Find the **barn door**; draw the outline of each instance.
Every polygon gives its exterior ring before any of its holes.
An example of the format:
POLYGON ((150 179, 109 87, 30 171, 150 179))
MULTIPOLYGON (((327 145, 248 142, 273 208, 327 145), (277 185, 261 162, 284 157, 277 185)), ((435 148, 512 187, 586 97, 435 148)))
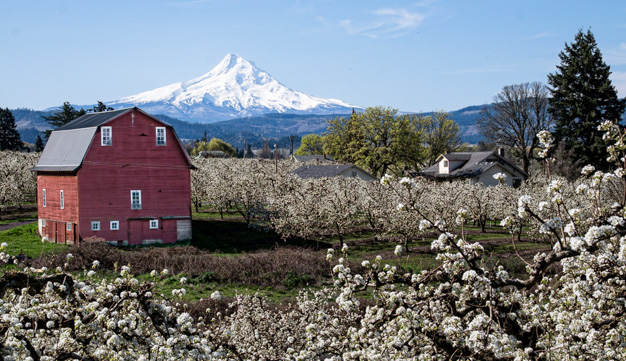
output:
POLYGON ((56 238, 57 230, 57 222, 51 221, 47 221, 48 236, 48 240, 51 242, 56 242, 57 236, 56 238))
POLYGON ((62 222, 56 222, 56 242, 62 244, 66 243, 66 223, 62 222))
POLYGON ((129 245, 141 245, 143 240, 143 227, 142 220, 129 220, 129 245))

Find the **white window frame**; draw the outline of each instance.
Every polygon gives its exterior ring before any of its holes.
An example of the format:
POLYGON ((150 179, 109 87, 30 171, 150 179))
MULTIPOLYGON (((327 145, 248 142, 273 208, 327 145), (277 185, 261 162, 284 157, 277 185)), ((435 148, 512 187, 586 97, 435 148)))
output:
POLYGON ((60 190, 60 209, 64 209, 64 190, 60 190))
POLYGON ((101 145, 104 146, 111 146, 112 144, 112 127, 110 126, 102 126, 101 129, 101 145))
POLYGON ((94 231, 100 231, 100 221, 91 221, 91 230, 94 231))
POLYGON ((46 227, 46 220, 44 219, 40 220, 42 221, 42 227, 46 227))
POLYGON ((156 138, 156 145, 159 146, 165 146, 166 144, 166 128, 164 127, 156 127, 156 132, 155 130, 156 138), (162 132, 162 140, 160 143, 160 137, 159 133, 162 132))
POLYGON ((135 209, 139 210, 142 209, 141 190, 131 190, 130 193, 130 195, 131 209, 135 209), (138 196, 138 203, 134 202, 133 199, 133 195, 135 192, 138 196))
POLYGON ((158 229, 158 220, 156 219, 152 219, 154 220, 150 220, 149 227, 151 229, 158 229))
POLYGON ((72 231, 72 224, 71 222, 67 222, 66 225, 66 230, 68 231, 72 231))
POLYGON ((47 203, 46 194, 46 189, 42 189, 42 206, 45 207, 46 207, 47 203))
POLYGON ((110 221, 110 230, 119 230, 119 221, 115 220, 117 221, 110 221))

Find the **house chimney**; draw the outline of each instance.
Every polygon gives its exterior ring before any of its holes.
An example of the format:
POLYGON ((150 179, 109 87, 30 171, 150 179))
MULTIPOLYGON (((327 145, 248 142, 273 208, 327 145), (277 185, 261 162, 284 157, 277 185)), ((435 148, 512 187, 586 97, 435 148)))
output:
POLYGON ((504 148, 502 147, 498 147, 497 152, 497 153, 500 157, 504 158, 505 154, 504 148))

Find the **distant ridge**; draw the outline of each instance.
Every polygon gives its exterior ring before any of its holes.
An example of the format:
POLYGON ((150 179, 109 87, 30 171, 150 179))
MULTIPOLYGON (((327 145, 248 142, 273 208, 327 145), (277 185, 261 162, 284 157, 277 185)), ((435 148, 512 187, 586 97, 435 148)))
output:
MULTIPOLYGON (((247 139, 247 144, 262 145, 263 139, 278 139, 292 135, 303 135, 313 133, 321 134, 325 131, 328 125, 326 121, 338 117, 346 117, 350 115, 352 107, 349 112, 330 114, 312 114, 268 113, 252 117, 245 117, 209 123, 196 123, 163 114, 152 113, 158 118, 172 125, 180 137, 186 139, 200 139, 206 132, 207 138, 216 137, 226 141, 235 146, 243 147, 243 137, 247 139)), ((27 109, 12 109, 22 139, 32 143, 37 135, 43 130, 51 128, 42 117, 52 115, 58 108, 52 110, 38 111, 27 109)), ((480 110, 487 105, 465 107, 455 111, 449 112, 451 116, 460 126, 462 141, 474 144, 484 139, 475 124, 480 110)), ((423 113, 428 115, 433 113, 423 113)))
POLYGON ((182 120, 203 123, 210 123, 223 120, 258 116, 268 113, 316 114, 336 114, 351 112, 352 108, 363 109, 362 107, 351 105, 339 100, 318 98, 290 88, 282 84, 266 72, 259 69, 252 63, 235 54, 228 54, 218 65, 206 74, 185 82, 179 82, 105 103, 117 109, 136 106, 152 114, 161 114, 182 120))

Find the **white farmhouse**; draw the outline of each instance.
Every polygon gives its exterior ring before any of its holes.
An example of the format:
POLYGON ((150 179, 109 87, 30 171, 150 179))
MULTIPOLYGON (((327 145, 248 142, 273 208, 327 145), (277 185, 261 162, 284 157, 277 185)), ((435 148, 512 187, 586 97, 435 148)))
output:
POLYGON ((436 164, 423 170, 419 175, 428 178, 442 181, 447 180, 470 179, 476 182, 480 182, 487 186, 498 185, 498 180, 493 177, 498 173, 504 174, 506 178, 503 183, 510 186, 517 187, 529 177, 525 172, 503 157, 500 151, 487 151, 485 152, 457 152, 442 154, 436 159, 436 164))

